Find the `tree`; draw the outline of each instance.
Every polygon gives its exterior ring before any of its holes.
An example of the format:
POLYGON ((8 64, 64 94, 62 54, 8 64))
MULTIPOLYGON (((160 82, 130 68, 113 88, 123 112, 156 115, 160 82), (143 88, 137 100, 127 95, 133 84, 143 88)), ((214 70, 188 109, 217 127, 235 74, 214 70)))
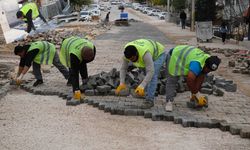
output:
POLYGON ((178 11, 182 10, 186 8, 186 4, 187 0, 173 0, 172 3, 172 4, 176 11, 178 11))
POLYGON ((70 2, 72 5, 81 7, 83 5, 87 5, 91 4, 91 0, 70 0, 70 2))
POLYGON ((195 13, 196 19, 194 20, 199 21, 213 21, 215 19, 216 13, 216 0, 197 0, 196 3, 196 11, 195 13))

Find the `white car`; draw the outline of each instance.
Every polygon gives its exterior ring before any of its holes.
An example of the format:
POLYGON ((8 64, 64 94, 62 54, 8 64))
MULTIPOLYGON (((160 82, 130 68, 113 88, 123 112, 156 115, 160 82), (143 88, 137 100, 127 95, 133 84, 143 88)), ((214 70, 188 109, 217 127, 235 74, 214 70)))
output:
POLYGON ((162 12, 157 15, 160 20, 164 20, 166 18, 167 12, 162 12))
POLYGON ((91 21, 91 12, 89 11, 80 11, 80 21, 91 21))
POLYGON ((161 12, 161 11, 157 9, 154 9, 150 10, 147 14, 150 16, 156 16, 157 13, 161 12))

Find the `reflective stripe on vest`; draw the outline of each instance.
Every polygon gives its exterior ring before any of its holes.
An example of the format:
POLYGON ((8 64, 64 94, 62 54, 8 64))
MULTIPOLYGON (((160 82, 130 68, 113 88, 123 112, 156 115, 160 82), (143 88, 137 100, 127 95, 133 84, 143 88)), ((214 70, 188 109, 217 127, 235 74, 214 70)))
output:
POLYGON ((145 39, 147 40, 152 44, 154 48, 153 59, 154 60, 156 60, 159 52, 157 43, 156 42, 149 39, 145 39))
POLYGON ((67 66, 69 66, 69 61, 67 60, 71 60, 68 58, 70 57, 69 54, 70 56, 69 50, 71 49, 69 49, 72 44, 76 41, 80 39, 81 38, 71 38, 67 43, 65 47, 65 51, 66 61, 67 66))
POLYGON ((186 58, 190 52, 194 49, 196 48, 194 47, 187 46, 185 47, 181 50, 179 57, 178 55, 178 57, 175 67, 175 71, 174 75, 177 76, 178 74, 179 69, 181 69, 181 75, 184 75, 184 67, 180 68, 178 67, 180 67, 179 64, 182 59, 183 59, 182 64, 183 67, 186 63, 186 58), (184 54, 184 58, 182 58, 183 56, 184 54))
POLYGON ((28 48, 28 52, 29 52, 35 49, 39 49, 39 51, 37 55, 35 57, 33 61, 39 64, 44 64, 48 65, 52 64, 54 56, 56 52, 55 47, 54 45, 48 42, 44 41, 39 41, 32 43, 29 49, 28 48))
MULTIPOLYGON (((138 39, 134 41, 132 41, 126 44, 124 48, 126 49, 127 46, 132 46, 136 47, 139 56, 137 61, 132 63, 134 66, 144 68, 145 66, 145 64, 143 58, 145 53, 148 52, 151 54, 153 61, 157 60, 159 56, 163 53, 164 53, 164 46, 162 44, 152 40, 148 39, 138 39)), ((129 61, 130 61, 129 59, 125 58, 126 59, 129 61)))
POLYGON ((198 48, 196 48, 192 46, 184 45, 179 45, 181 46, 176 46, 173 50, 168 66, 168 68, 170 75, 175 76, 180 76, 187 75, 189 71, 189 68, 190 62, 194 61, 199 62, 201 68, 203 68, 205 64, 206 59, 210 57, 211 56, 207 54, 203 51, 198 48))

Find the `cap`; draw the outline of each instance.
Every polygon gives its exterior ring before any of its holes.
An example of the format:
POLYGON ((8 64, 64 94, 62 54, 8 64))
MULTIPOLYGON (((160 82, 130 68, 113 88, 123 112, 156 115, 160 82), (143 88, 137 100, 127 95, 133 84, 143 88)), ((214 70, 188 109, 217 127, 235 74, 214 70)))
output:
POLYGON ((205 61, 206 67, 207 67, 211 70, 214 71, 218 69, 220 62, 221 64, 221 59, 216 56, 211 56, 205 61))

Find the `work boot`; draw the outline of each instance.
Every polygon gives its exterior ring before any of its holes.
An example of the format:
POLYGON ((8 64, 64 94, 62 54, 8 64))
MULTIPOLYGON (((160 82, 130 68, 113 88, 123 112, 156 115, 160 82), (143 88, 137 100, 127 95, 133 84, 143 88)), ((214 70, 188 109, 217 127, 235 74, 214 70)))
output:
POLYGON ((165 110, 168 112, 172 112, 173 110, 173 102, 169 101, 167 103, 166 101, 165 110))
POLYGON ((41 84, 43 84, 43 80, 36 80, 33 85, 35 87, 41 84))
POLYGON ((66 105, 68 105, 75 106, 80 104, 81 102, 81 92, 82 91, 79 90, 75 91, 72 99, 67 101, 66 100, 66 105))
POLYGON ((154 102, 149 100, 147 100, 144 102, 143 103, 141 107, 141 109, 149 109, 154 106, 154 102))

